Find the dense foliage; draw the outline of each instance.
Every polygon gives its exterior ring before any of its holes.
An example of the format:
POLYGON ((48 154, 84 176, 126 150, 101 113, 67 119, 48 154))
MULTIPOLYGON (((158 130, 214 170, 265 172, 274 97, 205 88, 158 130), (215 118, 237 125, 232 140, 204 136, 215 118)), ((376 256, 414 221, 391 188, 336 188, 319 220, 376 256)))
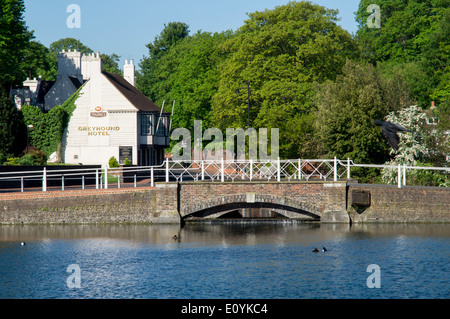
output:
POLYGON ((0 0, 0 87, 9 88, 7 84, 19 84, 26 75, 21 63, 23 62, 30 42, 33 37, 32 32, 29 31, 23 18, 23 14, 25 10, 24 0, 0 0))
MULTIPOLYGON (((439 108, 434 112, 439 124, 450 117, 447 106, 450 102, 449 69, 449 17, 448 0, 409 1, 393 0, 381 0, 377 2, 381 9, 381 29, 369 28, 367 24, 369 0, 362 0, 356 13, 356 19, 359 25, 358 32, 354 37, 337 25, 337 12, 306 1, 293 2, 260 12, 250 13, 243 26, 236 31, 212 35, 203 31, 189 36, 187 24, 169 23, 153 43, 148 44, 149 55, 140 62, 142 70, 137 82, 140 89, 148 96, 159 103, 176 100, 173 128, 182 127, 192 130, 194 119, 203 119, 203 127, 234 128, 251 126, 257 128, 280 128, 280 153, 282 157, 316 157, 321 156, 347 158, 363 163, 385 163, 393 157, 380 129, 373 124, 373 119, 384 119, 389 113, 414 105, 427 110, 433 98, 439 108), (247 84, 251 89, 248 97, 247 84)), ((423 132, 423 143, 441 138, 446 130, 442 129, 423 132)), ((435 149, 447 149, 445 143, 434 143, 435 149)), ((421 124, 416 130, 425 130, 421 124)))
POLYGON ((19 156, 26 146, 26 128, 23 122, 22 115, 16 108, 13 102, 8 97, 3 90, 0 90, 0 163, 2 163, 9 157, 19 156))

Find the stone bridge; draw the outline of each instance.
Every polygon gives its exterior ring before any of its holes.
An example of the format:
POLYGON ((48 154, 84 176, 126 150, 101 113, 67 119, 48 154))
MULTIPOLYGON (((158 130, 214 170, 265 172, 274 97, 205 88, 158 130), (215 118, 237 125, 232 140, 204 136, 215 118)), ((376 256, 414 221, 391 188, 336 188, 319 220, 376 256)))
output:
POLYGON ((178 210, 181 218, 186 219, 194 217, 200 218, 209 217, 217 217, 232 210, 247 208, 266 208, 275 210, 285 216, 294 219, 301 219, 306 217, 316 219, 322 222, 349 222, 349 217, 346 208, 346 182, 260 182, 241 181, 243 182, 207 182, 203 183, 195 182, 185 182, 177 184, 177 190, 178 210))
POLYGON ((204 182, 182 182, 156 183, 155 187, 78 190, 62 191, 0 193, 0 224, 51 224, 124 223, 181 223, 192 218, 216 218, 233 210, 249 208, 267 208, 292 219, 314 219, 326 223, 431 222, 450 222, 450 188, 404 186, 400 189, 396 186, 359 184, 348 181, 325 182, 321 181, 254 181, 216 182, 206 181, 204 182))

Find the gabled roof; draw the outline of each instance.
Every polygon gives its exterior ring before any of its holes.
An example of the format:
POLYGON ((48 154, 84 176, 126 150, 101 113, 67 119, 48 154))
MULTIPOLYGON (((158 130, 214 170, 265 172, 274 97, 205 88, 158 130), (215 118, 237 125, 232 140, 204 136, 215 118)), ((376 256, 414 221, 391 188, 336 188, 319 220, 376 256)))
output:
POLYGON ((69 79, 76 88, 78 90, 81 86, 84 83, 80 83, 80 82, 77 77, 69 76, 69 79))
POLYGON ((52 88, 56 81, 41 81, 39 86, 37 98, 39 104, 45 104, 45 96, 48 92, 52 88))
POLYGON ((157 106, 154 102, 149 99, 138 90, 121 76, 116 74, 114 74, 104 71, 102 73, 119 91, 123 96, 127 98, 134 107, 141 111, 154 112, 161 112, 161 108, 157 106))

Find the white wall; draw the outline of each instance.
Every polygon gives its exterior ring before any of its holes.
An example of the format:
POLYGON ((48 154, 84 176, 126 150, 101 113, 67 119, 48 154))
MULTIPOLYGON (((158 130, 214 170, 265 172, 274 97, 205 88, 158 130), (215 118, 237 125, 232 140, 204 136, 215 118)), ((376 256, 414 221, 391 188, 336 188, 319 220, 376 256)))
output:
POLYGON ((62 158, 65 163, 99 164, 106 165, 112 155, 119 161, 119 146, 133 146, 133 164, 137 165, 138 159, 138 154, 137 109, 118 91, 114 87, 104 75, 100 73, 91 74, 91 79, 85 83, 81 90, 81 94, 76 103, 76 108, 71 118, 63 139, 62 158), (104 114, 107 116, 99 117, 91 116, 91 112, 104 114))

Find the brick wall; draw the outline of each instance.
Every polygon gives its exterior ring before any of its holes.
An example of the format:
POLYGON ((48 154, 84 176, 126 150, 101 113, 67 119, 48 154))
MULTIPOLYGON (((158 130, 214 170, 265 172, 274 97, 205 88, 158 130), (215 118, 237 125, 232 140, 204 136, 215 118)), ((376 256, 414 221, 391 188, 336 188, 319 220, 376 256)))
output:
POLYGON ((158 209, 158 200, 156 188, 150 188, 127 189, 110 189, 75 191, 56 191, 0 194, 0 224, 47 224, 74 223, 78 224, 93 223, 179 223, 179 216, 176 210, 170 210, 166 207, 162 210, 158 209))
POLYGON ((348 186, 348 212, 352 222, 358 223, 363 222, 450 222, 450 188, 421 187, 404 187, 399 189, 395 186, 367 185, 360 185, 357 184, 348 186), (365 207, 352 206, 352 194, 354 190, 364 191, 370 193, 370 207, 365 207))

